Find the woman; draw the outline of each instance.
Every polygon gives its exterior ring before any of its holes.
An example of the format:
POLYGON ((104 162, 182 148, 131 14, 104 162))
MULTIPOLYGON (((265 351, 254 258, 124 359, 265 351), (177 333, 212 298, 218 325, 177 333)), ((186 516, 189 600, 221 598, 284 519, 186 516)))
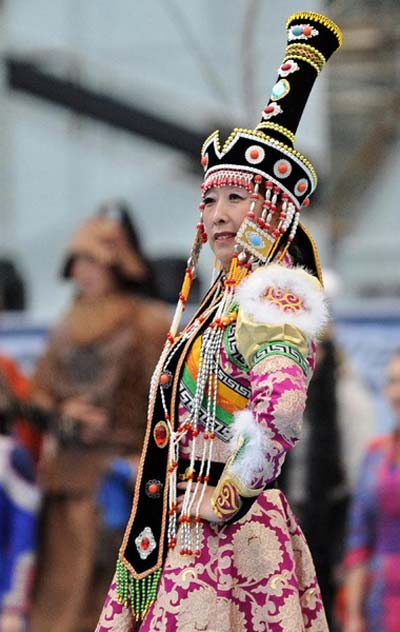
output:
POLYGON ((325 17, 309 12, 292 15, 287 24, 289 44, 271 97, 255 130, 235 129, 222 147, 217 131, 204 142, 201 160, 205 173, 202 189, 201 216, 172 326, 150 385, 148 423, 132 511, 119 556, 115 579, 111 587, 96 631, 131 631, 141 621, 141 632, 160 630, 238 632, 249 630, 328 630, 311 557, 302 534, 283 494, 273 486, 286 452, 298 440, 307 387, 314 366, 315 338, 324 323, 325 310, 316 251, 306 231, 299 224, 299 209, 316 185, 315 173, 309 162, 293 149, 294 134, 309 93, 319 71, 342 40, 338 27, 325 17), (221 272, 187 327, 177 334, 202 243, 208 240, 221 265, 221 272))
MULTIPOLYGON (((40 468, 42 484, 46 495, 36 594, 31 627, 36 632, 93 630, 112 571, 112 558, 118 551, 112 527, 101 513, 102 499, 115 479, 131 495, 144 433, 147 383, 168 328, 168 312, 164 305, 145 295, 151 293, 151 275, 149 265, 140 250, 136 234, 126 209, 118 204, 109 204, 79 228, 68 249, 63 274, 75 284, 76 294, 70 307, 53 331, 44 355, 39 361, 32 381, 31 403, 48 411, 49 431, 40 468)), ((114 486, 113 499, 120 493, 114 486)), ((118 532, 118 545, 122 534, 118 532)))
POLYGON ((351 506, 345 565, 347 573, 345 585, 346 599, 346 619, 344 628, 345 632, 395 632, 399 627, 399 614, 400 598, 399 594, 400 578, 399 558, 400 554, 400 423, 400 352, 396 352, 387 366, 385 394, 395 417, 395 425, 391 433, 380 437, 371 442, 367 449, 360 471, 358 485, 355 491, 351 506))

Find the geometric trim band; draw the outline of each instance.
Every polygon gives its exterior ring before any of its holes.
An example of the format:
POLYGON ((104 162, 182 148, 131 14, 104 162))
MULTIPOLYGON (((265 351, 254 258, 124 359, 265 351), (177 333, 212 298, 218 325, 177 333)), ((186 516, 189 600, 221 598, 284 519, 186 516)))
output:
POLYGON ((296 363, 302 370, 305 376, 308 376, 309 370, 309 364, 304 356, 298 349, 298 348, 284 341, 278 341, 264 344, 260 346, 256 352, 253 355, 250 361, 250 366, 252 368, 268 356, 276 355, 280 355, 288 357, 296 363))

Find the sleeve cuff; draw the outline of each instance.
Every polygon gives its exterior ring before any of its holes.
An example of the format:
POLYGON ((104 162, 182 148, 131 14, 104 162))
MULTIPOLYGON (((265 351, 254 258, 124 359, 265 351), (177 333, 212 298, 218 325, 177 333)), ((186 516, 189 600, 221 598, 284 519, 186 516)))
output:
POLYGON ((227 522, 235 518, 242 509, 244 505, 247 505, 246 500, 256 498, 263 490, 263 488, 255 489, 250 488, 244 485, 240 479, 236 474, 229 470, 228 464, 220 479, 211 499, 211 503, 214 511, 220 520, 227 522))

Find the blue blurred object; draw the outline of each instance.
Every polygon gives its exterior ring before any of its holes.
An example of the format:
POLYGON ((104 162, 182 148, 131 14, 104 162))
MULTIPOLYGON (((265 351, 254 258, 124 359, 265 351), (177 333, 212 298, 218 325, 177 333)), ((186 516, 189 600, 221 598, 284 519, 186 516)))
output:
POLYGON ((29 482, 34 483, 36 479, 36 475, 35 466, 33 459, 27 449, 20 445, 16 445, 13 449, 10 455, 10 459, 11 465, 15 472, 25 480, 29 482))
POLYGON ((30 597, 30 589, 33 573, 37 542, 37 517, 41 495, 35 481, 35 474, 29 453, 21 446, 15 443, 12 437, 0 436, 0 594, 0 613, 5 608, 10 608, 22 613, 26 612, 30 597))
POLYGON ((117 458, 112 463, 109 470, 105 476, 99 490, 97 498, 98 505, 100 509, 103 525, 111 529, 120 530, 124 528, 128 520, 130 514, 135 474, 131 464, 127 459, 117 458))

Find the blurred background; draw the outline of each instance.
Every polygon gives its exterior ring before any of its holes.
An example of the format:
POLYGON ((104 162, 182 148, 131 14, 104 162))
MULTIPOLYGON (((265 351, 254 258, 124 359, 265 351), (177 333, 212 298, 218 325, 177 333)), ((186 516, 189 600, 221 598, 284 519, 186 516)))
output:
MULTIPOLYGON (((78 225, 109 200, 122 200, 131 207, 143 247, 153 267, 160 295, 172 308, 197 220, 201 174, 199 158, 202 142, 215 128, 253 127, 275 81, 286 43, 284 24, 290 13, 305 9, 325 13, 343 29, 344 45, 317 80, 297 134, 297 148, 313 161, 320 178, 319 188, 302 220, 317 240, 332 309, 332 335, 340 350, 344 377, 343 398, 353 402, 357 396, 350 386, 356 374, 357 387, 372 406, 364 425, 357 411, 348 417, 343 432, 351 437, 343 451, 351 453, 353 440, 360 445, 352 467, 355 471, 364 440, 391 427, 391 413, 381 395, 385 366, 393 351, 400 346, 400 236, 398 210, 400 191, 400 6, 398 0, 307 0, 235 0, 147 0, 143 2, 128 0, 0 0, 0 287, 2 314, 0 321, 0 351, 16 361, 29 377, 45 345, 49 329, 69 303, 73 290, 60 274, 64 251, 78 225)), ((207 288, 211 276, 212 256, 203 252, 196 297, 207 288)))

